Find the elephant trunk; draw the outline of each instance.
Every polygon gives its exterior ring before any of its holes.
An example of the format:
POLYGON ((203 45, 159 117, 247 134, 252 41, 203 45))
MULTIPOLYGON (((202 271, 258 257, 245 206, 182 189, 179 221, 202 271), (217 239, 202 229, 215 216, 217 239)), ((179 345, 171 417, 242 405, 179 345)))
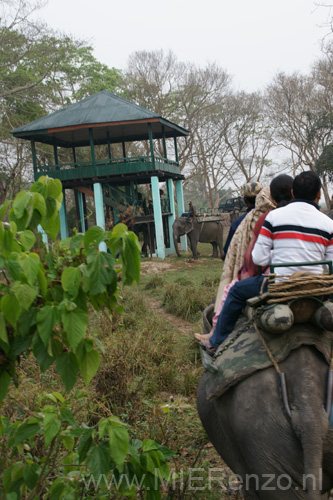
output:
POLYGON ((179 235, 177 231, 173 230, 173 239, 176 252, 178 257, 180 257, 180 254, 178 246, 179 235))

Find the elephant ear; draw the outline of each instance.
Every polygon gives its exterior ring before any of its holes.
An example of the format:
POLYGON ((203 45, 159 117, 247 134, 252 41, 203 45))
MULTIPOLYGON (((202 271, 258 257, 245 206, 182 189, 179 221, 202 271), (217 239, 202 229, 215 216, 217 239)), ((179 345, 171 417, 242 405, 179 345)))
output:
POLYGON ((193 225, 193 221, 187 221, 185 225, 185 234, 186 234, 192 231, 194 227, 193 225))

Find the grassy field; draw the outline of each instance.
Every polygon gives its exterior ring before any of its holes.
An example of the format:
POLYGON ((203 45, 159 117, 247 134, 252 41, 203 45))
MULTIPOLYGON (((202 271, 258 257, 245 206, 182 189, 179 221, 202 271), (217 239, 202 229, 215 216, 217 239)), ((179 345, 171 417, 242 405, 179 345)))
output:
MULTIPOLYGON (((101 418, 116 415, 126 422, 132 436, 139 439, 150 438, 178 452, 169 464, 178 476, 165 486, 161 499, 223 499, 240 498, 237 489, 228 488, 225 482, 229 471, 210 445, 197 415, 195 399, 197 385, 203 371, 199 350, 193 338, 193 332, 202 330, 202 310, 214 300, 223 264, 220 259, 211 259, 211 245, 200 245, 199 249, 201 256, 194 262, 188 252, 179 258, 171 256, 163 261, 156 259, 143 259, 141 285, 123 289, 124 312, 111 318, 101 313, 92 313, 89 326, 90 335, 100 339, 104 347, 104 354, 99 371, 87 390, 81 381, 78 387, 86 391, 85 405, 77 403, 80 419, 90 425, 101 418), (224 480, 213 482, 209 480, 210 468, 218 468, 224 480)), ((45 393, 52 391, 64 392, 61 382, 52 367, 42 375, 32 359, 27 359, 21 364, 19 386, 13 389, 2 410, 9 417, 16 417, 25 412, 33 412, 37 400, 45 393)), ((115 491, 108 498, 121 498, 115 491)))

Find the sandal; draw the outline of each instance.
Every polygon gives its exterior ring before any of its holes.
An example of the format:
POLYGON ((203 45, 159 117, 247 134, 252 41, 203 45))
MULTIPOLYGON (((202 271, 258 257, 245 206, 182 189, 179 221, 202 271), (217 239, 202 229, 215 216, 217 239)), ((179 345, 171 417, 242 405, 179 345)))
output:
POLYGON ((211 345, 209 341, 207 340, 200 340, 199 343, 200 347, 205 351, 212 357, 214 357, 216 353, 217 349, 211 345))

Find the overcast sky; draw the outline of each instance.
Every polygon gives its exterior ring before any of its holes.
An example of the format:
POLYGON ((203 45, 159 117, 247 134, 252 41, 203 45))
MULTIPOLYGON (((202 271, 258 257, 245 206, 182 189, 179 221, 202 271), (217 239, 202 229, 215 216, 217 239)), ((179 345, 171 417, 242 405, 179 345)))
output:
POLYGON ((325 0, 214 0, 49 0, 48 5, 38 12, 38 16, 54 29, 88 40, 95 50, 95 58, 111 67, 125 69, 129 54, 137 50, 172 50, 180 61, 190 61, 202 67, 208 62, 215 62, 233 76, 234 87, 239 90, 253 91, 263 89, 278 71, 283 71, 289 74, 295 71, 308 73, 311 65, 320 55, 321 40, 329 30, 323 26, 327 21, 330 10, 326 7, 317 7, 318 3, 333 3, 325 0))

